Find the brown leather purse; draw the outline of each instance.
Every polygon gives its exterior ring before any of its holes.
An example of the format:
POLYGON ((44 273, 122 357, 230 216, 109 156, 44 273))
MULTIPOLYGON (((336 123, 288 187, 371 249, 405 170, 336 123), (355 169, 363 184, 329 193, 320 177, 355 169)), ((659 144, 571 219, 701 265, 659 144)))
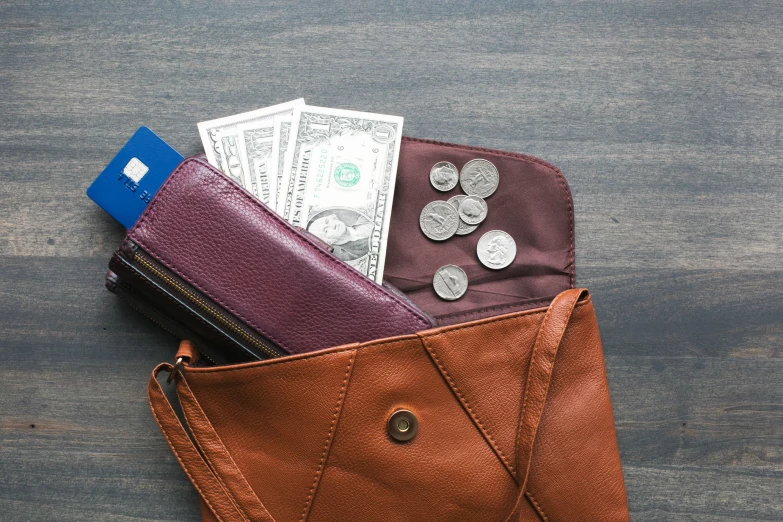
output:
POLYGON ((333 257, 248 200, 239 188, 219 183, 199 161, 185 162, 192 174, 171 177, 127 239, 168 268, 163 277, 142 278, 118 261, 134 262, 140 251, 119 252, 108 286, 132 295, 137 308, 186 341, 181 344, 176 365, 160 364, 149 381, 148 393, 153 414, 174 453, 201 496, 203 520, 227 522, 272 521, 625 521, 628 513, 599 334, 588 291, 574 288, 573 208, 566 181, 554 165, 520 154, 405 138, 401 148, 384 279, 398 290, 353 283, 349 275, 320 292, 317 286, 334 274, 333 257), (477 156, 491 160, 501 172, 501 185, 488 201, 490 212, 478 231, 436 245, 419 232, 418 215, 427 202, 449 196, 435 193, 428 180, 429 168, 438 161, 449 161, 460 167, 477 156), (247 343, 264 333, 301 348, 270 360, 206 367, 197 359, 247 343), (517 255, 508 269, 488 270, 476 260, 476 241, 483 232, 494 229, 506 230, 517 241, 517 255), (432 273, 448 262, 465 268, 470 282, 466 295, 457 301, 443 301, 432 291, 432 273), (156 378, 159 371, 171 372, 188 429, 181 424, 156 378), (305 279, 292 286, 279 268, 311 259, 312 268, 296 269, 305 279), (369 315, 371 303, 351 312, 356 291, 393 312, 369 315), (366 321, 346 340, 338 336, 346 312, 366 321), (185 290, 164 300, 164 283, 185 290), (279 248, 295 248, 286 260, 272 248, 281 237, 279 248), (304 314, 295 303, 319 304, 304 314), (433 320, 421 327, 417 309, 433 320), (339 283, 346 280, 340 302, 334 295, 339 283), (262 276, 255 267, 265 262, 262 276))
POLYGON ((625 521, 629 518, 599 335, 592 303, 586 290, 572 289, 560 293, 547 308, 519 312, 388 339, 265 361, 224 367, 188 367, 196 354, 189 342, 183 342, 177 357, 186 363, 175 369, 169 364, 159 365, 150 380, 148 391, 152 411, 171 448, 201 495, 203 521, 309 521, 625 521), (161 371, 173 372, 183 413, 192 435, 192 442, 166 398, 155 376, 161 371))

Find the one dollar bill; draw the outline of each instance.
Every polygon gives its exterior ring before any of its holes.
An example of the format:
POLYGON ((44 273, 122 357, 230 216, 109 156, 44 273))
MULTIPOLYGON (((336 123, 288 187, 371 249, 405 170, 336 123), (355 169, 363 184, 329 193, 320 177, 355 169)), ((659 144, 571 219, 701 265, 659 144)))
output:
MULTIPOLYGON (((244 172, 243 163, 240 156, 239 135, 238 126, 243 125, 257 123, 264 121, 273 122, 274 117, 280 115, 291 114, 294 107, 304 104, 304 99, 299 99, 252 111, 198 123, 199 134, 209 163, 216 167, 247 190, 252 192, 254 183, 249 173, 244 172)), ((261 194, 254 194, 259 198, 261 194)))
POLYGON ((271 163, 276 166, 275 169, 276 173, 274 185, 275 187, 271 206, 281 215, 280 202, 285 199, 281 191, 284 174, 284 169, 285 157, 290 137, 290 130, 292 122, 292 115, 284 115, 275 117, 274 121, 273 140, 273 145, 271 163))
POLYGON ((309 106, 299 106, 294 109, 291 130, 291 141, 286 152, 281 190, 277 208, 290 223, 304 228, 333 247, 335 255, 378 283, 382 281, 403 123, 402 117, 309 106))
POLYGON ((270 207, 274 208, 273 194, 271 189, 272 175, 276 179, 277 175, 276 168, 273 170, 271 162, 273 147, 274 123, 273 119, 269 121, 265 120, 258 123, 243 124, 238 126, 238 149, 244 175, 252 187, 251 191, 257 198, 270 207))

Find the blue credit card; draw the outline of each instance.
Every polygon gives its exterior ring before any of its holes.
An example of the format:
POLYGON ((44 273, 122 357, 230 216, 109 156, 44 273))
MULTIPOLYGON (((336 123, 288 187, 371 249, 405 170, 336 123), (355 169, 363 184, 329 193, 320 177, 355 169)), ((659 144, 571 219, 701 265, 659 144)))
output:
POLYGON ((141 126, 89 187, 86 193, 91 199, 128 229, 132 227, 160 187, 177 166, 184 158, 158 136, 146 127, 141 126))

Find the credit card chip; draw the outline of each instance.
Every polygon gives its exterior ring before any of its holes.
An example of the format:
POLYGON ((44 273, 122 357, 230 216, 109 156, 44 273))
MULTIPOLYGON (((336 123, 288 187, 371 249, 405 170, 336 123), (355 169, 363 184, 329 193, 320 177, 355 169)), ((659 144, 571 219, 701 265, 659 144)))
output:
POLYGON ((132 180, 136 183, 140 181, 149 170, 147 166, 137 158, 133 157, 126 165, 123 170, 123 174, 132 180))

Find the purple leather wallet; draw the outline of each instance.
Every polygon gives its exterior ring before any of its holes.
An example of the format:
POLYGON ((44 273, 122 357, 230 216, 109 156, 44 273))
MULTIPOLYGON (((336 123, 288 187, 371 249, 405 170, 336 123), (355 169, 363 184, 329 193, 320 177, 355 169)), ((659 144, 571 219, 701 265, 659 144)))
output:
POLYGON ((111 260, 106 286, 177 337, 192 339, 207 357, 217 363, 229 363, 306 352, 339 345, 416 332, 433 326, 432 319, 400 294, 375 283, 330 254, 322 244, 299 229, 295 229, 200 157, 185 159, 169 177, 111 260))

